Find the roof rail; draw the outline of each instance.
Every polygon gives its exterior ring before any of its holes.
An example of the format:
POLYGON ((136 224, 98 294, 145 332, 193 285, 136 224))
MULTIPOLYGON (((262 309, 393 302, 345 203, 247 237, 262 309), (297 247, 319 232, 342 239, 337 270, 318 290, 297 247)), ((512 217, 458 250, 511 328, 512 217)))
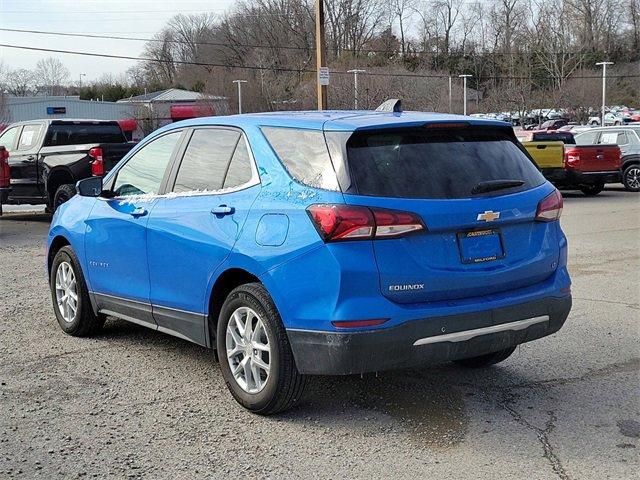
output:
POLYGON ((402 99, 388 99, 377 107, 375 111, 389 112, 398 113, 402 112, 402 99))

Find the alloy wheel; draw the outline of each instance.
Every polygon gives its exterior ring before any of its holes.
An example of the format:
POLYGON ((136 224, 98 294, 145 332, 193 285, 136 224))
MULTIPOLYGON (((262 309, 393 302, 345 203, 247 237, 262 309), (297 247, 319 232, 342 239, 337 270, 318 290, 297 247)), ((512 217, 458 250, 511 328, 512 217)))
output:
POLYGON ((240 307, 233 312, 227 326, 226 333, 226 340, 227 358, 232 375, 239 386, 247 393, 255 394, 261 391, 266 384, 270 373, 271 352, 270 348, 271 344, 268 333, 262 320, 254 310, 248 307, 240 307))
POLYGON ((68 262, 63 262, 59 264, 56 272, 55 285, 56 302, 60 314, 66 323, 72 323, 75 319, 77 313, 78 303, 77 283, 73 269, 68 262))
POLYGON ((637 189, 640 188, 640 167, 634 167, 627 170, 625 179, 627 184, 629 188, 637 189))

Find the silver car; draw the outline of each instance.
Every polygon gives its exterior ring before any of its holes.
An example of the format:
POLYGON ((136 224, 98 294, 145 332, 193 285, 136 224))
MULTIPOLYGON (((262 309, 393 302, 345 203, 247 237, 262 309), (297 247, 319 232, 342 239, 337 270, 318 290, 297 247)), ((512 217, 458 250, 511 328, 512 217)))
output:
POLYGON ((622 182, 627 190, 636 192, 640 191, 640 124, 633 124, 624 126, 592 128, 575 136, 576 144, 581 145, 608 144, 616 144, 620 147, 621 153, 621 166, 622 182))

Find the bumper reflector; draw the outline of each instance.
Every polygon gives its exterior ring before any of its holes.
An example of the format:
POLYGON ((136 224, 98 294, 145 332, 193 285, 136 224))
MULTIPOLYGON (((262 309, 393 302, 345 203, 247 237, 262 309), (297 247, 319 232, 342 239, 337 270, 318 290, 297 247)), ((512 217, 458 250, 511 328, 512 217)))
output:
POLYGON ((382 318, 380 319, 354 320, 352 321, 333 321, 331 322, 334 327, 341 328, 355 328, 368 327, 380 325, 384 323, 390 319, 386 318, 382 318))

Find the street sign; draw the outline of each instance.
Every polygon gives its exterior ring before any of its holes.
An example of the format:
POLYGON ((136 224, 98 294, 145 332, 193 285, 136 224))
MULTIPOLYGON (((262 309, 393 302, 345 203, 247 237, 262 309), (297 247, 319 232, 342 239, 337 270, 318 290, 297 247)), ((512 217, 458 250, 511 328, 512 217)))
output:
POLYGON ((318 72, 318 76, 319 84, 325 86, 329 85, 330 74, 329 69, 328 67, 320 67, 319 71, 318 72))

